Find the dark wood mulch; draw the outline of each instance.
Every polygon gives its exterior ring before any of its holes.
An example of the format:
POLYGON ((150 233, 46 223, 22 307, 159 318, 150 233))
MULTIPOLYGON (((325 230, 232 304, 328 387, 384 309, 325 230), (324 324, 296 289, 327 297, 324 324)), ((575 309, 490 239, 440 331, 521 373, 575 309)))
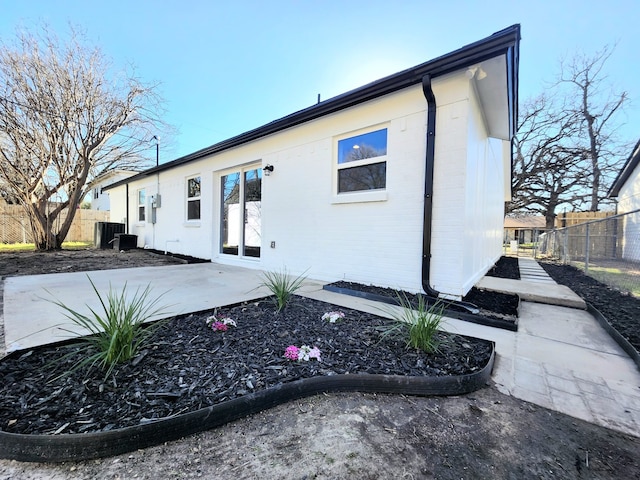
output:
POLYGON ((225 332, 216 332, 206 326, 207 313, 174 319, 158 330, 151 345, 132 362, 120 366, 113 377, 103 383, 103 372, 76 371, 59 379, 54 378, 80 361, 83 355, 75 345, 36 348, 7 358, 0 362, 0 373, 4 386, 0 401, 0 429, 16 433, 76 433, 108 430, 142 423, 195 410, 280 384, 314 376, 353 373, 440 376, 472 374, 484 367, 490 358, 491 342, 453 334, 439 333, 439 353, 430 354, 407 348, 405 339, 383 338, 378 328, 391 326, 391 321, 375 316, 296 296, 294 301, 283 313, 276 314, 272 301, 264 300, 217 310, 217 318, 232 317, 238 324, 225 332), (322 361, 291 361, 284 358, 284 351, 289 345, 318 347, 322 353, 322 361), (321 319, 323 313, 341 309, 346 315, 346 319, 333 324, 321 319), (70 353, 62 364, 59 358, 70 353))
MULTIPOLYGON (((464 302, 473 303, 479 310, 479 315, 487 318, 503 320, 514 322, 517 318, 518 312, 519 299, 517 295, 496 292, 480 289, 473 287, 463 299, 464 302)), ((420 294, 413 294, 406 292, 393 289, 351 282, 340 281, 329 284, 335 287, 369 293, 397 300, 398 298, 407 300, 414 305, 418 304, 420 294)), ((446 309, 458 312, 469 312, 464 308, 458 306, 454 303, 444 303, 446 309)))
POLYGON ((514 257, 510 257, 502 256, 491 269, 487 272, 487 276, 502 278, 520 280, 520 275, 518 258, 514 257))
POLYGON ((572 266, 556 264, 551 262, 539 262, 545 271, 557 282, 567 286, 602 313, 609 323, 640 352, 640 299, 610 287, 585 274, 583 271, 572 266))
POLYGON ((0 277, 59 273, 82 272, 94 270, 105 270, 138 267, 164 266, 185 264, 185 260, 173 256, 141 249, 134 249, 120 252, 112 249, 92 249, 79 250, 62 250, 38 252, 18 252, 0 253, 0 277))

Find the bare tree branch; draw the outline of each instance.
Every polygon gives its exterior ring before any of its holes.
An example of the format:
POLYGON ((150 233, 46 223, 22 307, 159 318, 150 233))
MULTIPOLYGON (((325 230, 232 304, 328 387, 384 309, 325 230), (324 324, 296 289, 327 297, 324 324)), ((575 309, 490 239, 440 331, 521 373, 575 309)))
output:
POLYGON ((515 142, 513 199, 507 208, 508 213, 536 212, 545 216, 548 229, 552 228, 556 211, 560 208, 582 209, 586 207, 595 212, 605 200, 608 187, 626 157, 626 145, 616 139, 618 115, 626 106, 627 96, 625 92, 615 93, 605 84, 604 65, 614 49, 606 47, 592 57, 577 54, 568 62, 562 62, 558 79, 548 92, 526 102, 520 112, 519 129, 515 142))
POLYGON ((72 29, 69 41, 63 44, 47 27, 38 36, 28 32, 18 32, 14 44, 0 43, 0 188, 3 194, 23 205, 30 217, 33 236, 38 249, 58 249, 67 234, 77 207, 87 192, 89 181, 112 169, 135 169, 147 165, 148 141, 160 125, 161 104, 154 85, 144 85, 130 74, 111 75, 110 64, 98 48, 88 48, 83 36, 72 29), (65 208, 69 213, 62 221, 60 214, 65 208))

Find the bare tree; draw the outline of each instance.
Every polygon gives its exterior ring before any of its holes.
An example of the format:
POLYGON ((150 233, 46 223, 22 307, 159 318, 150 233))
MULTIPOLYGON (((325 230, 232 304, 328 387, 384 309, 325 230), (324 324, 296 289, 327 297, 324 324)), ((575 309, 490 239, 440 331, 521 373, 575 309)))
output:
POLYGON ((619 125, 618 115, 623 109, 627 100, 626 93, 614 93, 606 84, 603 72, 604 65, 612 50, 607 47, 592 57, 577 55, 569 62, 562 62, 557 82, 544 94, 529 100, 520 110, 519 129, 514 143, 515 151, 514 166, 513 199, 507 207, 507 212, 511 214, 539 213, 545 216, 547 228, 553 228, 555 213, 558 208, 585 209, 597 211, 606 197, 606 191, 626 156, 627 146, 616 138, 616 130, 619 125))
POLYGON ((612 55, 614 48, 606 46, 592 56, 577 54, 567 62, 562 62, 558 85, 565 85, 569 87, 565 97, 567 100, 566 109, 573 114, 578 125, 578 129, 573 146, 584 151, 585 159, 584 165, 591 173, 589 211, 597 211, 606 195, 609 185, 624 160, 625 146, 615 138, 616 129, 620 126, 618 114, 622 111, 628 99, 627 93, 613 90, 604 72, 605 63, 612 55))
POLYGON ((113 169, 132 169, 149 164, 142 153, 148 152, 148 142, 158 126, 157 115, 160 111, 160 103, 153 86, 144 85, 134 77, 125 73, 110 75, 110 64, 99 49, 86 47, 83 35, 72 30, 65 44, 44 27, 39 35, 21 31, 13 44, 0 43, 0 189, 3 195, 22 205, 29 216, 34 241, 38 250, 59 249, 69 230, 77 207, 88 191, 88 183, 94 178, 113 169))
POLYGON ((570 143, 576 128, 575 119, 571 113, 561 110, 555 110, 549 97, 542 95, 526 102, 520 110, 519 131, 514 143, 514 177, 512 201, 507 207, 507 214, 542 214, 545 218, 547 229, 553 228, 556 210, 563 205, 573 207, 583 203, 585 196, 585 186, 588 182, 588 173, 580 166, 584 160, 583 152, 570 147, 570 143))

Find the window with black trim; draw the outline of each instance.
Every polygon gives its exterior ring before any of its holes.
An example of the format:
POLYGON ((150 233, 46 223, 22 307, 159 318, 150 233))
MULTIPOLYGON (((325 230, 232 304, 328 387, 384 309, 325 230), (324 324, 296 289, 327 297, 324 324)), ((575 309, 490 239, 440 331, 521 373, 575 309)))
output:
POLYGON ((187 220, 200 220, 201 194, 201 176, 197 176, 187 179, 187 220))
POLYGON ((385 128, 338 140, 337 193, 344 193, 386 189, 387 128, 385 128))
POLYGON ((138 198, 137 202, 138 206, 138 221, 140 222, 144 222, 146 217, 145 212, 145 208, 146 196, 145 189, 140 189, 142 190, 138 190, 138 198))

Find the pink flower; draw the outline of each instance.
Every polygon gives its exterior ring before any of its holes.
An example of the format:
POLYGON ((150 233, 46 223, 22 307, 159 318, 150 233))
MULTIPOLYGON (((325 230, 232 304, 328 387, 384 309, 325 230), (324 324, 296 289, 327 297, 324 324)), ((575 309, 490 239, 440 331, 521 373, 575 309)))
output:
POLYGON ((228 330, 228 325, 222 322, 217 321, 219 322, 214 322, 212 325, 213 330, 215 331, 219 331, 223 332, 228 330))
POLYGON ((290 360, 298 360, 299 356, 299 348, 293 345, 292 345, 288 347, 287 347, 284 354, 284 357, 290 360))

